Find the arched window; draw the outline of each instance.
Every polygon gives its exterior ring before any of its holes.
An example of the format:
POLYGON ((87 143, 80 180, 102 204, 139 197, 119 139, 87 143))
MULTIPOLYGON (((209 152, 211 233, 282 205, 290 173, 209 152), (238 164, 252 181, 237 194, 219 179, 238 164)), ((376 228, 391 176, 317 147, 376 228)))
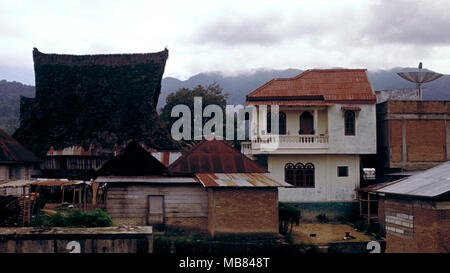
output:
MULTIPOLYGON (((286 114, 283 112, 279 112, 279 134, 281 135, 285 135, 286 133, 286 114)), ((268 133, 272 133, 271 115, 272 115, 271 112, 268 112, 267 115, 267 131, 268 133)))
POLYGON ((352 110, 349 110, 345 111, 345 135, 352 136, 356 135, 355 134, 355 112, 352 110))
POLYGON ((304 183, 305 187, 314 187, 315 185, 315 174, 314 165, 311 163, 307 163, 305 166, 305 179, 304 183))
POLYGON ((299 134, 301 135, 303 134, 310 135, 314 134, 314 130, 313 126, 314 122, 313 120, 313 116, 310 112, 306 111, 302 113, 300 117, 300 129, 299 134))
POLYGON ((294 185, 294 165, 291 163, 287 163, 285 166, 285 182, 289 183, 290 184, 294 185))
POLYGON ((304 173, 304 165, 301 163, 297 163, 295 166, 295 184, 293 185, 301 187, 301 181, 302 181, 305 174, 304 173))
POLYGON ((312 163, 303 164, 298 162, 295 166, 291 163, 287 163, 285 166, 285 181, 288 183, 293 185, 297 187, 311 188, 315 188, 315 169, 312 163))

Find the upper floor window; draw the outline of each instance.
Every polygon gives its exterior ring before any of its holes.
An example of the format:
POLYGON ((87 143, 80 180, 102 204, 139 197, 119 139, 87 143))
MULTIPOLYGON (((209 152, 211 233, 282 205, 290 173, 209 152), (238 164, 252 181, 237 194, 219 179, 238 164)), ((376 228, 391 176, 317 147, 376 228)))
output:
POLYGON ((355 118, 355 111, 351 110, 346 110, 345 113, 345 135, 350 136, 354 136, 355 134, 355 127, 356 123, 355 118))
MULTIPOLYGON (((285 135, 286 133, 286 114, 283 112, 279 112, 278 119, 279 117, 279 134, 281 135, 285 135)), ((268 133, 272 133, 272 113, 270 112, 268 112, 267 117, 267 131, 268 133)))
POLYGON ((300 129, 299 134, 301 135, 303 134, 310 135, 314 134, 314 125, 313 116, 310 112, 306 111, 300 115, 300 129))
POLYGON ((313 163, 302 164, 304 163, 297 163, 295 166, 291 163, 287 163, 285 166, 285 181, 288 183, 293 185, 297 187, 311 188, 315 188, 315 169, 313 163))

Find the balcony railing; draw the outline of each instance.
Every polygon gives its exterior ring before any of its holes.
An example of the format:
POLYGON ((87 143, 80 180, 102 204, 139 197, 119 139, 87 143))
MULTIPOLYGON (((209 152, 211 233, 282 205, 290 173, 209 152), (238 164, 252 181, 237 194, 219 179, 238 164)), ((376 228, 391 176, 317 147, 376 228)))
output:
POLYGON ((262 151, 266 149, 274 152, 283 150, 292 149, 324 149, 328 148, 329 144, 329 139, 328 135, 299 135, 295 136, 281 135, 273 136, 272 134, 267 136, 254 138, 251 142, 242 142, 242 153, 247 154, 252 153, 252 150, 260 150, 262 151))

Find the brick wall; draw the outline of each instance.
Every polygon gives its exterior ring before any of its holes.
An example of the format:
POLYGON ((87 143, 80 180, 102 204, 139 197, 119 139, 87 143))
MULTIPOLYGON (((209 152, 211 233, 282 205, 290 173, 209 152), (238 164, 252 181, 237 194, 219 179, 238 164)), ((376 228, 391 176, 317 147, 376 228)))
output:
POLYGON ((169 227, 173 227, 191 230, 207 231, 208 229, 208 218, 206 217, 169 217, 165 219, 165 225, 169 227))
POLYGON ((232 188, 228 189, 216 188, 210 188, 208 191, 209 213, 208 218, 208 229, 212 235, 227 233, 241 234, 264 233, 278 233, 278 192, 276 188, 232 188))
MULTIPOLYGON (((445 161, 446 159, 445 147, 446 143, 446 135, 445 120, 406 120, 406 134, 407 156, 408 161, 416 162, 445 161)), ((401 131, 394 133, 401 133, 401 131)))
POLYGON ((450 105, 450 101, 389 101, 377 105, 377 118, 378 150, 380 162, 380 166, 391 168, 401 168, 407 170, 416 170, 429 168, 437 165, 449 159, 450 153, 449 115, 450 105))
POLYGON ((436 203, 430 201, 404 200, 392 199, 388 197, 385 202, 386 224, 386 253, 437 253, 435 252, 447 253, 450 251, 450 208, 436 208, 436 203), (398 219, 397 223, 389 222, 387 218, 393 211, 398 219), (412 219, 407 220, 413 225, 407 228, 401 219, 406 219, 405 215, 412 216, 412 219), (393 227, 404 232, 391 231, 393 227), (412 230, 412 234, 407 233, 412 230))

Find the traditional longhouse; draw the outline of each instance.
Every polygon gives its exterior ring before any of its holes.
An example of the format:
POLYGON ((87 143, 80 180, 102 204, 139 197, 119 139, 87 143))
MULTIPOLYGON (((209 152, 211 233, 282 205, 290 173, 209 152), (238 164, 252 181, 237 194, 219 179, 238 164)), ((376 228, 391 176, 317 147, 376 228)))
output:
POLYGON ((41 161, 31 152, 24 147, 18 142, 4 131, 0 128, 0 181, 15 180, 29 180, 31 175, 37 170, 33 167, 41 161))
POLYGON ((280 180, 292 184, 294 188, 280 189, 279 195, 280 201, 293 203, 301 208, 305 218, 315 219, 316 215, 323 213, 332 218, 348 215, 355 206, 355 189, 360 187, 361 155, 376 154, 376 117, 375 108, 376 98, 365 69, 316 69, 308 70, 293 78, 273 79, 247 95, 246 104, 255 106, 257 112, 251 118, 250 142, 242 143, 243 153, 267 166, 269 171, 280 180), (279 133, 273 132, 271 119, 279 119, 279 133), (270 107, 279 106, 279 115, 273 118, 270 107))
POLYGON ((427 252, 436 253, 436 252, 447 253, 450 251, 450 162, 446 162, 438 166, 400 180, 379 188, 373 192, 379 195, 379 213, 380 224, 386 229, 386 252, 395 253, 423 253, 427 252))
POLYGON ((79 55, 45 54, 34 48, 33 55, 36 83, 36 98, 21 98, 21 119, 20 128, 14 133, 14 137, 39 156, 45 157, 42 167, 46 177, 57 178, 84 179, 90 176, 94 170, 113 155, 115 148, 121 149, 131 138, 153 149, 166 151, 177 150, 178 146, 172 139, 160 120, 155 108, 161 89, 161 81, 168 56, 168 49, 155 53, 135 54, 79 55))
POLYGON ((168 226, 197 229, 208 232, 212 235, 227 233, 278 233, 278 198, 277 187, 289 186, 285 183, 280 183, 271 176, 266 171, 231 147, 221 141, 213 140, 200 143, 187 153, 179 158, 168 168, 135 142, 131 142, 119 155, 104 164, 98 171, 97 183, 107 183, 106 211, 113 219, 116 224, 150 225, 161 224, 168 226))

